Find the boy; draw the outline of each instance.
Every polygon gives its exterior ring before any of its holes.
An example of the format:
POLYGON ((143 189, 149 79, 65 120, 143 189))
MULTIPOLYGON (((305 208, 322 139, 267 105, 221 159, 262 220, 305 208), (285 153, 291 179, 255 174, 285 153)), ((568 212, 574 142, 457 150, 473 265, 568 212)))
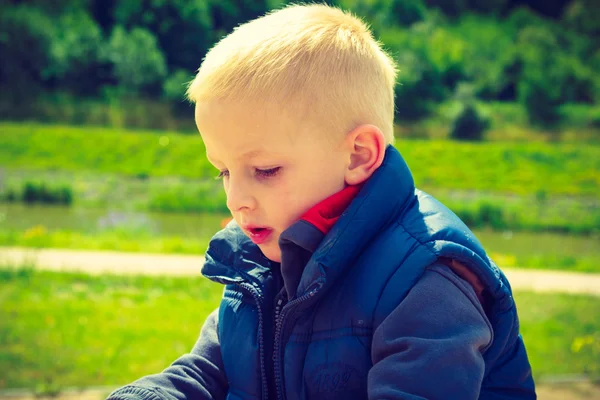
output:
POLYGON ((411 173, 392 143, 393 131, 395 68, 361 21, 336 9, 321 5, 291 6, 243 25, 217 44, 207 55, 187 93, 196 106, 195 118, 211 163, 220 171, 233 221, 210 241, 202 274, 226 286, 220 307, 208 317, 196 346, 160 374, 149 376, 114 392, 108 399, 420 399, 534 399, 535 395, 530 366, 519 332, 517 315, 507 280, 485 253, 476 238, 457 217, 430 196, 415 189, 411 173))

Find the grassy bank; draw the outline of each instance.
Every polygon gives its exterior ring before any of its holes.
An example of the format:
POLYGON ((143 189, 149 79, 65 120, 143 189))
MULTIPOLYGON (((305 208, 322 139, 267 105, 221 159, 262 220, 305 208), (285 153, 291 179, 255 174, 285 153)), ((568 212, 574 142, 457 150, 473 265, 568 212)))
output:
POLYGON ((136 235, 135 233, 123 231, 116 231, 91 234, 63 230, 49 231, 42 225, 37 225, 23 231, 0 231, 0 246, 15 246, 35 249, 44 248, 55 248, 89 250, 107 250, 127 252, 161 253, 174 254, 202 254, 206 251, 210 237, 202 238, 190 238, 179 236, 163 236, 155 237, 144 233, 136 235))
MULTIPOLYGON (((23 169, 5 168, 4 189, 0 189, 0 202, 17 204, 54 203, 54 198, 47 196, 47 192, 61 194, 67 192, 74 207, 83 208, 134 210, 138 212, 182 213, 228 213, 224 192, 219 181, 203 179, 189 179, 178 177, 150 177, 142 179, 120 175, 88 172, 53 171, 38 171, 23 169)), ((544 231, 579 234, 588 234, 600 231, 600 199, 589 196, 577 196, 540 193, 525 195, 518 195, 472 190, 447 189, 430 187, 426 190, 448 206, 472 229, 489 228, 499 230, 544 231)))
MULTIPOLYGON (((195 341, 206 315, 218 305, 222 287, 202 278, 165 278, 98 276, 44 272, 27 269, 14 270, 2 267, 0 273, 0 388, 26 387, 44 391, 51 391, 67 386, 112 385, 124 384, 144 375, 160 371, 177 357, 190 349, 195 341)), ((600 367, 597 336, 600 331, 600 298, 581 296, 519 292, 515 296, 520 312, 522 331, 536 377, 570 373, 598 374, 600 367)))
MULTIPOLYGON (((462 143, 443 141, 399 140, 396 144, 413 171, 418 186, 457 189, 473 189, 522 194, 554 194, 598 196, 600 184, 600 146, 586 143, 557 143, 528 142, 510 143, 502 142, 462 143)), ((135 176, 143 179, 149 176, 175 176, 198 179, 215 177, 217 171, 206 161, 204 147, 199 135, 183 135, 172 132, 156 132, 124 131, 101 128, 57 126, 32 124, 0 123, 0 164, 6 167, 97 172, 135 176)))

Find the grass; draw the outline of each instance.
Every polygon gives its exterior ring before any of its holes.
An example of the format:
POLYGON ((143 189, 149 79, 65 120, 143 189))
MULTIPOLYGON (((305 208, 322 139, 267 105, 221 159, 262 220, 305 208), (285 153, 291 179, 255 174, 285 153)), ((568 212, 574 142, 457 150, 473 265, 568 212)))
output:
MULTIPOLYGON (((51 392, 67 386, 120 385, 161 370, 193 346, 205 317, 218 305, 222 287, 203 278, 91 276, 81 274, 46 272, 28 268, 15 269, 5 266, 0 269, 0 388, 28 388, 43 392, 51 392)), ((519 307, 522 331, 536 378, 557 374, 578 373, 598 374, 600 363, 598 348, 600 297, 518 292, 515 297, 519 307)))
POLYGON ((535 377, 541 377, 551 375, 576 374, 586 374, 596 378, 600 378, 600 298, 581 295, 551 294, 546 294, 527 292, 516 292, 515 298, 519 312, 522 333, 535 377))
MULTIPOLYGON (((597 198, 600 185, 600 145, 586 143, 503 142, 461 143, 448 141, 398 140, 396 145, 413 171, 418 186, 457 189, 472 189, 521 194, 537 193, 590 196, 597 198)), ((3 121, 0 125, 0 163, 3 167, 79 171, 87 171, 134 176, 144 179, 150 176, 175 176, 197 179, 213 178, 217 172, 206 160, 204 147, 199 135, 183 135, 171 132, 130 131, 101 128, 9 123, 3 121)))
POLYGON ((12 230, 4 231, 0 230, 0 246, 15 246, 33 248, 56 248, 90 250, 107 250, 127 252, 162 253, 189 254, 203 254, 207 248, 210 237, 160 236, 152 236, 146 233, 136 233, 132 231, 122 230, 116 230, 90 234, 65 230, 49 231, 44 225, 36 225, 23 231, 16 231, 12 230))
POLYGON ((190 350, 208 313, 217 307, 222 289, 204 279, 196 278, 177 279, 166 277, 159 278, 96 276, 2 269, 0 276, 0 388, 27 387, 43 392, 66 386, 117 384, 166 367, 176 356, 190 350))

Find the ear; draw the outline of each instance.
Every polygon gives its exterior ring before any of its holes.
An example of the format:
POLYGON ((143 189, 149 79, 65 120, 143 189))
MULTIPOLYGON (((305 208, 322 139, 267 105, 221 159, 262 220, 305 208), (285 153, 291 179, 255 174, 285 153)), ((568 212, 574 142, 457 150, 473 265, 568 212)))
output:
POLYGON ((345 183, 348 185, 357 185, 367 180, 382 163, 385 153, 385 139, 383 134, 380 129, 373 125, 365 124, 357 127, 348 134, 345 139, 348 150, 350 154, 350 162, 346 170, 345 177, 345 183))

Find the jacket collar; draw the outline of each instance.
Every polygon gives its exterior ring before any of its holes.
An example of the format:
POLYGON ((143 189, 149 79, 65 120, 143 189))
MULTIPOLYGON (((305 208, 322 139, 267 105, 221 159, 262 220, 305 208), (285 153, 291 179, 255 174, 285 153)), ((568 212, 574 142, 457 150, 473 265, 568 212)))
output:
MULTIPOLYGON (((283 238, 282 259, 286 259, 285 251, 300 248, 305 250, 306 265, 297 288, 296 296, 302 296, 312 285, 328 286, 334 283, 346 267, 350 266, 373 237, 400 214, 408 202, 414 198, 414 182, 409 169, 399 152, 389 144, 382 164, 362 188, 324 237, 316 235, 298 235, 299 230, 306 229, 307 222, 303 220, 296 222, 280 235, 280 243, 283 238), (297 245, 286 249, 285 243, 297 245)), ((203 275, 218 282, 227 283, 247 281, 259 285, 266 275, 270 273, 273 263, 264 256, 258 247, 247 238, 235 222, 231 221, 225 228, 214 236, 206 253, 206 261, 202 271, 203 275)))
POLYGON ((383 163, 365 184, 322 241, 307 264, 298 287, 297 296, 303 295, 314 285, 327 287, 333 284, 346 268, 351 266, 369 243, 387 225, 394 222, 404 210, 407 204, 414 199, 415 187, 411 172, 400 154, 392 145, 387 147, 383 163))

